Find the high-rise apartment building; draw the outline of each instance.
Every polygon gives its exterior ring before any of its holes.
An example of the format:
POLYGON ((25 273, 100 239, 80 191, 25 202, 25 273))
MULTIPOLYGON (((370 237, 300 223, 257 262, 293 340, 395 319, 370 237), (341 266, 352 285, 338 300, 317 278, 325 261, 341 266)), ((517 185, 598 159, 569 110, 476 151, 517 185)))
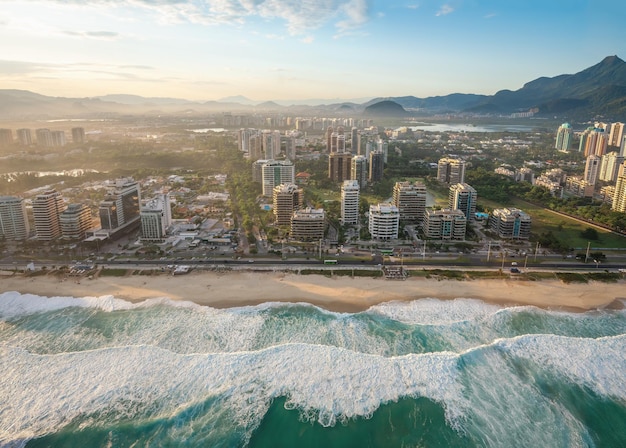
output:
POLYGON ((11 196, 0 196, 0 239, 6 239, 7 241, 18 240, 24 240, 28 238, 30 229, 25 206, 23 198, 11 196))
POLYGON ((267 159, 272 159, 276 158, 280 155, 281 151, 281 136, 279 131, 263 130, 261 135, 262 137, 262 143, 264 158, 267 159))
POLYGON ((393 191, 393 204, 397 207, 401 221, 408 223, 421 225, 423 221, 426 205, 426 197, 427 193, 425 185, 417 182, 412 183, 406 182, 396 182, 393 191))
POLYGON ((17 136, 19 141, 22 146, 29 146, 33 143, 31 130, 29 129, 23 128, 17 130, 17 136))
POLYGON ((352 156, 350 153, 340 152, 334 152, 329 155, 328 161, 329 165, 329 177, 332 181, 337 182, 342 182, 345 180, 349 180, 351 175, 351 166, 352 156))
POLYGON ((427 239, 440 240, 454 240, 461 241, 465 239, 467 219, 461 210, 441 209, 443 210, 426 210, 423 227, 424 234, 427 239))
POLYGON ((61 237, 62 233, 61 231, 60 216, 66 207, 61 194, 54 190, 49 190, 36 196, 32 202, 33 216, 37 239, 41 241, 50 241, 61 237))
POLYGON ((291 220, 290 239, 295 241, 310 242, 316 242, 321 240, 324 238, 325 226, 325 213, 323 209, 317 209, 305 208, 294 212, 291 220))
POLYGON ((489 217, 489 226, 492 231, 497 234, 499 238, 510 239, 529 239, 531 226, 531 218, 527 213, 515 208, 495 209, 489 217))
POLYGON ((383 204, 370 205, 369 214, 369 218, 368 229, 373 240, 389 240, 398 238, 399 226, 399 220, 400 218, 398 209, 395 205, 388 203, 381 203, 383 204))
POLYGON ((50 147, 54 146, 53 143, 52 134, 50 130, 45 128, 40 128, 42 129, 37 129, 35 133, 36 133, 37 143, 40 146, 46 147, 50 147))
POLYGON ((100 204, 99 213, 102 229, 113 230, 124 227, 136 222, 140 219, 140 210, 141 198, 139 184, 131 178, 120 178, 113 182, 104 200, 100 204))
POLYGON ((288 160, 281 161, 271 160, 262 166, 262 186, 263 196, 272 197, 274 187, 281 184, 295 184, 295 168, 292 162, 288 160))
POLYGON ((611 210, 619 212, 626 212, 626 163, 620 166, 614 192, 612 204, 611 210))
POLYGON ((456 183, 458 184, 451 185, 449 189, 449 197, 448 208, 454 210, 461 210, 465 216, 468 222, 473 220, 476 212, 477 194, 476 190, 467 183, 456 183))
POLYGON ((610 128, 608 145, 615 147, 620 147, 624 134, 624 123, 616 122, 617 123, 612 123, 610 128))
POLYGON ((289 226, 294 212, 302 208, 304 201, 304 194, 303 189, 294 184, 281 184, 273 188, 273 211, 276 224, 280 226, 289 226))
POLYGON ((361 155, 357 155, 352 158, 351 163, 351 167, 350 180, 356 180, 359 184, 360 188, 364 188, 367 184, 368 173, 367 166, 367 159, 361 155))
POLYGON ((54 147, 62 147, 66 145, 65 131, 51 131, 52 145, 54 147))
POLYGON ((0 128, 0 147, 6 147, 13 144, 13 134, 11 129, 6 129, 0 128))
POLYGON ((372 151, 369 156, 369 177, 368 179, 369 183, 377 182, 383 179, 384 171, 384 154, 377 151, 372 151))
POLYGON ((85 139, 85 131, 83 127, 75 127, 71 129, 72 138, 72 142, 75 144, 80 144, 84 143, 85 139))
POLYGON ((450 184, 463 183, 465 174, 465 162, 459 159, 449 158, 443 158, 438 160, 438 171, 437 178, 439 182, 450 184))
POLYGON ((60 222, 62 238, 68 240, 76 241, 84 239, 87 231, 93 228, 93 222, 90 208, 85 204, 69 204, 67 208, 60 214, 60 222))
POLYGON ((556 137, 555 148, 560 151, 567 152, 570 150, 573 140, 574 133, 573 129, 569 123, 563 123, 557 131, 556 137))
POLYGON ((172 224, 171 205, 169 195, 167 194, 161 194, 150 200, 142 207, 140 212, 141 228, 141 240, 145 241, 158 242, 164 241, 167 235, 167 230, 172 224))
POLYGON ((342 185, 341 190, 341 225, 357 225, 359 222, 359 209, 360 187, 357 180, 345 180, 342 185))
POLYGON ((602 181, 607 182, 615 182, 617 178, 620 165, 624 162, 624 157, 619 155, 617 152, 613 151, 609 153, 602 156, 598 178, 602 181))
POLYGON ((354 155, 358 154, 359 134, 358 128, 352 126, 351 131, 351 150, 350 152, 354 155))
POLYGON ((582 133, 579 147, 579 151, 583 153, 585 157, 592 155, 603 156, 606 152, 608 141, 608 135, 603 128, 593 127, 589 127, 582 133))
POLYGON ((589 155, 586 160, 584 175, 583 179, 590 185, 595 185, 597 181, 600 170, 601 161, 601 157, 594 155, 589 155))

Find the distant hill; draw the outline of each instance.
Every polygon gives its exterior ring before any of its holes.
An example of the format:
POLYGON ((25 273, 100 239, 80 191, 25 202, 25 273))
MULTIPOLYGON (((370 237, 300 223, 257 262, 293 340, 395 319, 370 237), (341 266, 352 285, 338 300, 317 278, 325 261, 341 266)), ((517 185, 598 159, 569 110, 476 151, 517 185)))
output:
POLYGON ((384 100, 375 103, 368 106, 364 109, 363 114, 371 116, 392 117, 406 116, 410 114, 399 104, 393 101, 389 100, 384 100))

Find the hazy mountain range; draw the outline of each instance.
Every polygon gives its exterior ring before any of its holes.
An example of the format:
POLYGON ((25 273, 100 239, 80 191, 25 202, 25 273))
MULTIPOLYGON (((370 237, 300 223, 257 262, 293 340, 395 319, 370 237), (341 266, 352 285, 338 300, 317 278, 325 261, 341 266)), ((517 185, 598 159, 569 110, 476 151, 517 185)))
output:
POLYGON ((87 98, 72 98, 52 97, 22 90, 0 90, 0 119, 79 117, 89 117, 113 114, 196 114, 226 111, 277 111, 308 114, 390 116, 415 115, 429 115, 442 113, 508 114, 536 109, 539 115, 585 120, 601 116, 615 121, 626 121, 626 63, 617 56, 609 56, 597 64, 575 74, 566 74, 553 77, 542 77, 529 82, 516 91, 502 90, 493 95, 481 95, 454 93, 450 95, 420 98, 414 96, 367 98, 349 100, 329 99, 316 99, 292 101, 275 101, 255 102, 242 96, 227 97, 217 101, 198 102, 175 98, 153 97, 148 98, 135 95, 116 94, 87 98))

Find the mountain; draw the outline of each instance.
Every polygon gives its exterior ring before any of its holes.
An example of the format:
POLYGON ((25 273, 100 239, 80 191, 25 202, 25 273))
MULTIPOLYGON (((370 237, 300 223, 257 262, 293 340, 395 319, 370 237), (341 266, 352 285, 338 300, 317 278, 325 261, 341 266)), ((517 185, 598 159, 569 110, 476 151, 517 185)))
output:
POLYGON ((617 117, 624 117, 626 111, 620 98, 624 98, 623 91, 626 86, 626 63, 617 56, 610 56, 605 58, 599 63, 575 74, 567 75, 560 75, 552 78, 542 77, 526 83, 522 88, 516 91, 504 90, 498 92, 483 103, 474 107, 484 107, 488 105, 504 113, 538 108, 540 113, 551 113, 557 111, 562 114, 570 112, 576 115, 587 116, 600 114, 617 117))
POLYGON ((379 116, 429 115, 447 113, 456 113, 504 115, 532 109, 540 116, 558 116, 564 119, 585 121, 601 117, 607 120, 626 121, 626 63, 617 56, 607 56, 600 63, 574 74, 565 74, 552 77, 541 77, 526 83, 518 90, 502 90, 490 96, 484 95, 453 93, 449 95, 420 98, 413 96, 381 97, 362 102, 356 101, 324 100, 294 101, 276 101, 256 102, 242 96, 226 97, 219 101, 195 102, 178 98, 156 97, 147 98, 135 95, 108 95, 90 98, 73 98, 51 97, 23 90, 0 90, 0 119, 86 117, 90 115, 117 114, 201 114, 211 112, 236 111, 246 112, 261 111, 279 111, 287 113, 355 115, 360 114, 379 116))

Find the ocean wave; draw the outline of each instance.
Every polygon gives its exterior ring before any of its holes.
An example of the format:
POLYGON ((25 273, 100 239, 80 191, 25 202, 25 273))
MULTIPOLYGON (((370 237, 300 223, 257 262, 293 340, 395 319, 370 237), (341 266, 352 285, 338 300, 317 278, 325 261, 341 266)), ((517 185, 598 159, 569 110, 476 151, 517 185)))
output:
POLYGON ((298 410, 304 418, 314 418, 321 426, 333 426, 339 421, 371 416, 381 404, 394 402, 404 397, 424 397, 442 405, 449 425, 458 431, 471 433, 490 446, 504 446, 534 424, 544 446, 568 437, 568 446, 582 446, 588 435, 583 425, 567 407, 541 389, 540 378, 547 377, 557 383, 563 378, 575 386, 589 388, 602 397, 626 402, 625 367, 626 335, 594 339, 562 337, 551 335, 529 335, 496 341, 459 354, 447 352, 387 357, 365 354, 330 346, 306 344, 285 344, 247 352, 184 355, 149 346, 128 346, 52 355, 35 355, 17 347, 0 346, 0 396, 12 398, 0 412, 0 441, 13 441, 37 437, 82 420, 96 426, 129 421, 146 421, 169 418, 208 400, 231 414, 233 425, 244 429, 249 436, 261 421, 274 398, 286 397, 285 408, 298 410), (553 440, 538 430, 552 431, 553 440))

